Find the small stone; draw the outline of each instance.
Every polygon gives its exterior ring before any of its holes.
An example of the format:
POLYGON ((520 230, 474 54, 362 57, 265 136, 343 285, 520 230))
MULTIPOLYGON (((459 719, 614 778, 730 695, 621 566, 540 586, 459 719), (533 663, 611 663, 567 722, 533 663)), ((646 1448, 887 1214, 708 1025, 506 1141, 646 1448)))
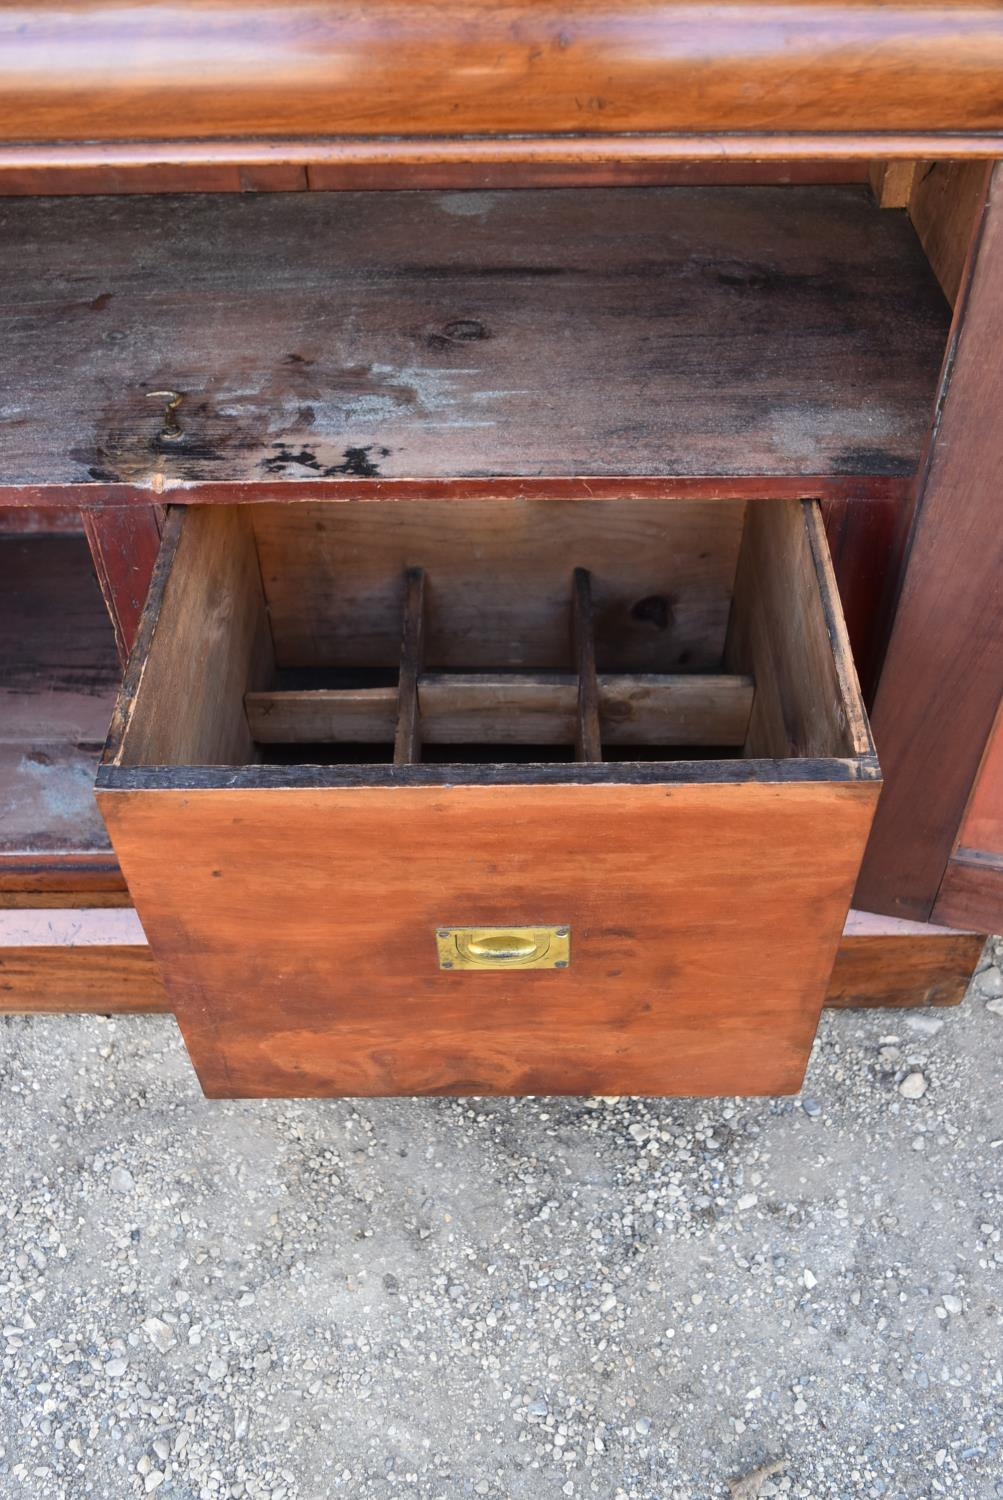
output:
POLYGON ((998 968, 994 966, 982 972, 976 979, 977 988, 981 995, 992 998, 1003 998, 1003 972, 998 968))
POLYGON ((961 1298, 954 1294, 944 1294, 941 1299, 943 1305, 947 1312, 954 1316, 960 1315, 963 1311, 963 1302, 961 1298))
POLYGON ((227 1372, 227 1365, 221 1358, 217 1357, 210 1362, 208 1369, 208 1375, 210 1380, 215 1381, 219 1381, 223 1379, 227 1372))
POLYGON ((650 1432, 652 1423, 650 1419, 646 1417, 642 1417, 637 1419, 634 1425, 637 1433, 642 1436, 647 1436, 650 1432))
POLYGON ((986 1011, 995 1016, 1003 1017, 1003 998, 996 998, 988 1001, 985 1007, 986 1011))
POLYGON ((145 1489, 146 1493, 151 1493, 157 1489, 163 1482, 166 1476, 163 1471, 153 1469, 146 1475, 145 1482, 145 1489))
POLYGON ((176 1345, 176 1337, 170 1326, 157 1317, 149 1317, 141 1325, 148 1338, 161 1353, 166 1353, 176 1345))
POLYGON ((904 1017, 904 1023, 910 1030, 925 1036, 933 1036, 943 1029, 944 1023, 942 1019, 920 1012, 908 1014, 904 1017))
POLYGON ((128 1367, 128 1361, 124 1358, 118 1357, 110 1360, 106 1363, 104 1368, 107 1375, 112 1378, 118 1378, 125 1374, 128 1367))
POLYGON ((548 1413, 549 1409, 547 1401, 541 1398, 537 1398, 530 1403, 527 1409, 530 1416, 545 1417, 548 1413))
POLYGON ((170 1445, 162 1438, 158 1438, 153 1443, 153 1449, 155 1454, 162 1462, 166 1462, 170 1455, 170 1445))
POLYGON ((923 1097, 927 1091, 928 1083, 923 1073, 919 1071, 912 1071, 906 1075, 898 1087, 899 1093, 905 1098, 912 1100, 917 1100, 923 1097))
POLYGON ((815 1118, 821 1115, 822 1111, 822 1106, 818 1100, 811 1098, 801 1100, 801 1106, 804 1113, 811 1118, 815 1118))
POLYGON ((758 1202, 758 1195, 755 1193, 748 1193, 741 1196, 737 1201, 736 1207, 739 1212, 745 1212, 755 1207, 758 1202))
POLYGON ((617 1300, 615 1295, 611 1294, 606 1296, 600 1306, 600 1313, 606 1314, 614 1310, 617 1305, 617 1300))
POLYGON ((122 1194, 131 1193, 135 1187, 135 1181, 131 1173, 125 1167, 119 1166, 113 1169, 109 1175, 109 1184, 113 1191, 122 1194))
POLYGON ((810 1269, 804 1269, 802 1277, 804 1286, 809 1290, 814 1289, 818 1284, 817 1279, 810 1269))

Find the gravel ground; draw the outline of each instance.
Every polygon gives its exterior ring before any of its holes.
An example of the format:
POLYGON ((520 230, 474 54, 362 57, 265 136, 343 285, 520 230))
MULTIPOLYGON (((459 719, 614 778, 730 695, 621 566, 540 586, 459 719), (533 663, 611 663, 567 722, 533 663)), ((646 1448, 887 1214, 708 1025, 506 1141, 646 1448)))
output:
POLYGON ((210 1103, 201 1099, 173 1022, 163 1018, 6 1020, 0 1050, 5 1151, 2 1160, 0 1496, 269 1500, 601 1496, 608 1500, 707 1500, 719 1497, 995 1497, 1003 1495, 1003 1245, 1003 975, 986 966, 960 1011, 827 1015, 798 1101, 545 1100, 210 1103))

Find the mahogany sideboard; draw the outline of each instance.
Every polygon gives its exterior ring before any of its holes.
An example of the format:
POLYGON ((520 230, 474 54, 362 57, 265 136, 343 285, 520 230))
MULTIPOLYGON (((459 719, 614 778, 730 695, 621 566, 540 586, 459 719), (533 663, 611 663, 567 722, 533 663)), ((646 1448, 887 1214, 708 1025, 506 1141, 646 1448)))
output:
POLYGON ((159 6, 81 0, 0 10, 0 810, 0 1012, 173 1011, 206 1093, 217 1096, 425 1093, 784 1093, 798 1090, 822 1007, 958 1003, 989 932, 1003 930, 1003 12, 997 4, 898 4, 447 3, 219 0, 159 6))

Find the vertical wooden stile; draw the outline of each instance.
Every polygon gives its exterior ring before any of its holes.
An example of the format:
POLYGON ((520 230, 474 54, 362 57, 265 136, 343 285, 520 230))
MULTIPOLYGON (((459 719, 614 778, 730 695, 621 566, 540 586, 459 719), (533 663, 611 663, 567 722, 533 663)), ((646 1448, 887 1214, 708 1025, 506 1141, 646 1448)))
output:
POLYGON ((587 569, 576 568, 573 577, 572 610, 572 628, 575 671, 578 677, 578 692, 576 734, 576 759, 581 762, 597 762, 602 760, 598 683, 596 671, 592 608, 591 577, 587 569))
POLYGON ((407 570, 398 691, 398 707, 394 751, 394 765, 415 764, 420 758, 421 743, 418 697, 418 678, 422 668, 424 628, 424 569, 407 570))

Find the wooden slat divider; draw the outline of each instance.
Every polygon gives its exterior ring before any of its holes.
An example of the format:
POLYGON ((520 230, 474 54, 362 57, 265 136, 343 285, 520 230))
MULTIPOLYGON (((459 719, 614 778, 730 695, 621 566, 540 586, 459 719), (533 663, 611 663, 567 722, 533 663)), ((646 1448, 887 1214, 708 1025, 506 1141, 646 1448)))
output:
POLYGON ((572 627, 574 662, 578 680, 577 719, 575 742, 576 759, 581 762, 602 761, 602 752, 598 687, 595 660, 591 579, 590 573, 585 568, 576 568, 573 575, 572 594, 572 627))
POLYGON ((421 731, 418 695, 418 678, 421 670, 424 638, 424 569, 416 568, 407 571, 398 691, 396 732, 394 742, 394 765, 414 764, 420 759, 421 731))
MULTIPOLYGON (((573 674, 549 673, 423 673, 418 677, 418 697, 423 741, 430 744, 559 744, 573 738, 577 711, 577 681, 573 674)), ((746 734, 754 692, 752 677, 735 674, 603 674, 597 680, 606 743, 613 745, 666 745, 742 746, 746 734)), ((386 686, 365 688, 277 690, 249 693, 244 702, 253 737, 260 744, 379 743, 394 739, 398 690, 386 686)))

